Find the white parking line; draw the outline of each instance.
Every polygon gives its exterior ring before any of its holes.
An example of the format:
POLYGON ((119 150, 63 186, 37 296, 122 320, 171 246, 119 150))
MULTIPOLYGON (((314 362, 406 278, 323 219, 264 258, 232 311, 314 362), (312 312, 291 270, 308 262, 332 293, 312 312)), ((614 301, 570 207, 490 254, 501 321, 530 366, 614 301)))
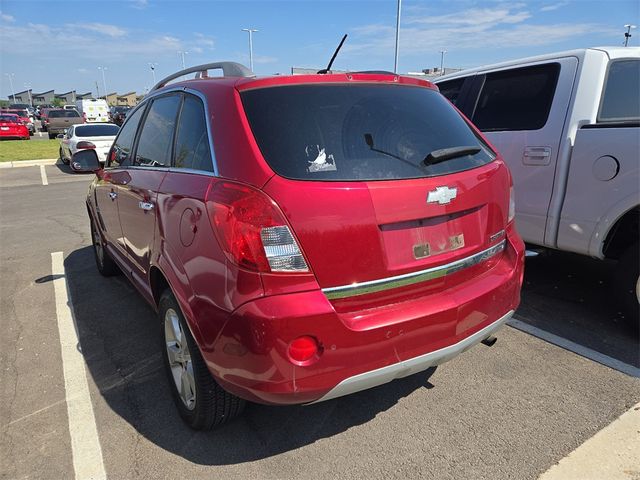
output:
POLYGON ((608 426, 597 433, 539 477, 539 480, 598 480, 602 479, 615 480, 629 480, 640 477, 640 402, 623 414, 608 426))
POLYGON ((102 453, 97 430, 86 374, 85 363, 78 338, 71 300, 68 292, 62 252, 51 252, 53 282, 54 286, 58 327, 65 385, 65 393, 71 442, 73 462, 76 479, 90 479, 95 480, 106 479, 102 453))
POLYGON ((640 368, 631 365, 571 341, 538 328, 520 320, 514 317, 507 324, 517 329, 541 339, 579 355, 626 374, 630 376, 640 378, 640 368))
POLYGON ((42 181, 42 185, 45 186, 49 184, 48 181, 47 175, 45 170, 45 166, 44 165, 40 165, 40 172, 42 181))

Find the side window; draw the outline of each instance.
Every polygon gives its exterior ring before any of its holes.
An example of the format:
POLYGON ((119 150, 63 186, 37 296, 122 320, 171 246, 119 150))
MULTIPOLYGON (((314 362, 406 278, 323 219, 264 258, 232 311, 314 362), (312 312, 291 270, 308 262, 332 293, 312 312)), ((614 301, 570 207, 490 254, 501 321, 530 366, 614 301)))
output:
POLYGON ((184 101, 177 129, 174 163, 175 167, 201 170, 213 172, 213 166, 210 151, 205 113, 202 102, 197 98, 187 94, 184 101))
POLYGON ((556 63, 547 64, 491 73, 487 74, 472 120, 481 131, 500 131, 533 130, 541 129, 546 124, 553 100, 560 69, 560 64, 556 63))
POLYGON ((599 123, 604 122, 617 122, 640 119, 640 60, 622 60, 612 62, 609 67, 599 114, 597 120, 599 123))
POLYGON ((181 98, 179 95, 171 95, 160 97, 154 100, 145 119, 136 149, 135 160, 135 165, 140 166, 170 166, 173 141, 173 137, 177 113, 181 98))
POLYGON ((145 109, 144 105, 138 109, 129 117, 120 130, 118 135, 114 142, 113 147, 109 156, 109 167, 114 167, 130 165, 131 163, 129 156, 130 156, 138 125, 145 109))
POLYGON ((461 78, 438 83, 437 85, 442 95, 444 95, 452 104, 456 105, 457 100, 462 89, 462 87, 466 78, 461 78))

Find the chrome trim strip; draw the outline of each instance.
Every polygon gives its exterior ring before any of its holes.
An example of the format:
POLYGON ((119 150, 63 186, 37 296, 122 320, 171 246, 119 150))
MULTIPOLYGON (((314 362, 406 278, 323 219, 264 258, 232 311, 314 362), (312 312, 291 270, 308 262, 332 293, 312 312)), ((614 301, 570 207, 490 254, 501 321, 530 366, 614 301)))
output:
POLYGON ((443 265, 419 271, 387 278, 341 286, 321 289, 328 299, 337 299, 367 294, 414 284, 442 277, 470 267, 482 262, 494 256, 505 249, 506 239, 487 249, 465 258, 443 265))
POLYGON ((423 371, 429 368, 446 362, 492 335, 510 319, 515 311, 511 310, 503 316, 488 326, 453 345, 384 367, 350 377, 342 381, 322 397, 310 404, 321 402, 367 389, 423 371))

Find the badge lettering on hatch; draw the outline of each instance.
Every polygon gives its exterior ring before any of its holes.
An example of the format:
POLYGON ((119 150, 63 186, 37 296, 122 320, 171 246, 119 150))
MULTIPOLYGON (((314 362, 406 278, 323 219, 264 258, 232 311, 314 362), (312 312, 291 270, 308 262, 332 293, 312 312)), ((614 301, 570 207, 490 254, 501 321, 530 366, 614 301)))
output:
POLYGON ((446 186, 441 186, 433 190, 428 192, 427 203, 437 203, 441 205, 447 204, 451 202, 451 200, 455 199, 457 195, 457 188, 450 188, 446 186))

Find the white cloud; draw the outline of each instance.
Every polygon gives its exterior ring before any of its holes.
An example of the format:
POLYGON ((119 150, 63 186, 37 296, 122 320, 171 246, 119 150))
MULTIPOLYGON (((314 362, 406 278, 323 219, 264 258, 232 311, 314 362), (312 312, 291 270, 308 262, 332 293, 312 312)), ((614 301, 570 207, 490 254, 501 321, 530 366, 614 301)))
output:
POLYGON ((12 23, 10 22, 15 22, 15 18, 11 15, 5 14, 0 11, 0 18, 2 21, 12 23))
POLYGON ((77 72, 81 74, 85 74, 89 73, 89 70, 85 68, 79 68, 78 67, 77 72))
MULTIPOLYGON (((586 23, 566 23, 546 24, 532 23, 532 14, 524 9, 524 4, 498 5, 493 7, 464 9, 445 15, 431 15, 424 8, 412 9, 402 22, 400 35, 401 53, 406 56, 432 54, 443 48, 452 51, 490 49, 505 47, 526 47, 550 45, 581 35, 616 34, 610 29, 601 25, 586 23)), ((394 48, 395 42, 395 25, 385 24, 371 24, 357 27, 351 30, 353 34, 353 41, 345 45, 344 54, 346 58, 364 55, 380 57, 387 57, 394 48)))
POLYGON ((73 25, 73 27, 106 35, 110 37, 116 38, 125 36, 127 32, 123 29, 115 25, 106 24, 94 22, 95 23, 82 23, 78 23, 73 25))
POLYGON ((131 7, 140 10, 145 9, 148 5, 148 0, 131 0, 131 7))
POLYGON ((569 4, 565 1, 559 3, 543 6, 540 10, 541 12, 545 12, 552 11, 559 9, 569 4))

